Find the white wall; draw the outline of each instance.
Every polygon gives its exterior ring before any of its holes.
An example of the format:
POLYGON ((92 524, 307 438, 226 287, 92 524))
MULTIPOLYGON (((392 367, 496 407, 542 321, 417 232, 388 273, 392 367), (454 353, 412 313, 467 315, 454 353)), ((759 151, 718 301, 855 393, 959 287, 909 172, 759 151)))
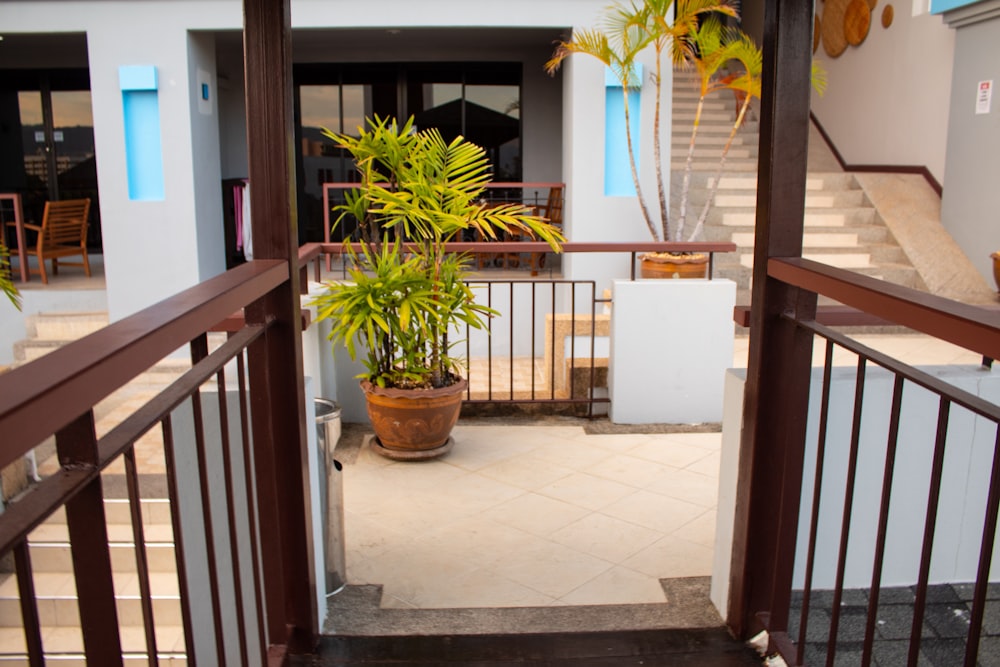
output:
POLYGON ((940 16, 925 14, 911 17, 910 2, 895 3, 895 18, 888 30, 882 27, 880 19, 883 4, 879 4, 872 16, 872 25, 865 41, 858 47, 849 47, 837 58, 828 57, 821 45, 816 56, 827 70, 829 85, 824 97, 813 94, 812 109, 846 162, 857 165, 925 166, 939 183, 944 183, 947 134, 954 44, 954 32, 944 25, 940 16))
MULTIPOLYGON (((564 104, 563 111, 563 165, 569 187, 566 202, 567 235, 572 241, 594 242, 653 241, 642 217, 637 197, 605 196, 604 191, 605 69, 597 60, 584 56, 573 56, 563 63, 564 104)), ((644 70, 640 115, 639 167, 642 192, 654 221, 659 219, 652 142, 652 122, 655 103, 654 86, 650 78, 655 62, 647 52, 642 59, 644 70)), ((630 269, 629 256, 587 253, 564 257, 564 276, 575 279, 597 279, 599 292, 610 287, 614 279, 628 277, 630 269)), ((663 73, 661 119, 661 137, 668 201, 670 196, 669 184, 672 71, 666 67, 663 73)))
POLYGON ((6 32, 86 32, 87 36, 106 278, 108 285, 108 308, 115 321, 224 270, 220 204, 217 192, 219 183, 217 111, 203 118, 197 113, 196 80, 192 78, 197 66, 214 73, 214 55, 210 37, 189 38, 189 29, 238 28, 242 23, 240 2, 183 0, 176 2, 6 2, 0 5, 0 23, 6 32), (121 65, 154 65, 157 69, 165 197, 164 201, 130 201, 127 188, 122 103, 118 72, 121 65))
MULTIPOLYGON (((996 425, 953 405, 950 416, 930 576, 931 584, 975 581, 993 451, 996 443, 996 425)), ((917 580, 939 403, 934 394, 908 382, 904 386, 882 581, 883 586, 913 585, 917 580)), ((865 385, 858 462, 844 588, 866 588, 870 586, 888 434, 893 378, 886 370, 868 368, 865 385)), ((837 367, 833 371, 813 589, 832 589, 835 582, 857 372, 853 367, 837 367)), ((733 370, 727 378, 715 561, 713 570, 712 601, 723 613, 726 607, 735 503, 745 370, 733 370)), ((815 475, 822 369, 814 369, 811 383, 800 516, 793 587, 802 589, 815 475)), ((948 366, 923 369, 935 377, 994 404, 1000 402, 1000 371, 948 366)), ((990 580, 1000 578, 1000 542, 995 543, 990 580)))
POLYGON ((611 350, 608 382, 611 400, 611 422, 629 424, 658 423, 713 423, 722 420, 725 374, 732 362, 734 346, 733 308, 735 303, 736 286, 731 280, 668 279, 664 280, 614 281, 614 303, 611 314, 611 350))
MULTIPOLYGON (((992 262, 989 254, 1000 249, 1000 190, 996 187, 1000 174, 1000 94, 996 93, 1000 82, 1000 20, 995 12, 993 18, 956 28, 955 74, 950 99, 952 116, 948 133, 947 178, 942 199, 942 222, 982 275, 992 284, 992 262), (990 113, 976 114, 976 97, 979 81, 992 80, 994 93, 990 113)), ((991 3, 985 2, 981 4, 986 18, 991 3)), ((994 0, 993 11, 997 12, 998 3, 994 0)))

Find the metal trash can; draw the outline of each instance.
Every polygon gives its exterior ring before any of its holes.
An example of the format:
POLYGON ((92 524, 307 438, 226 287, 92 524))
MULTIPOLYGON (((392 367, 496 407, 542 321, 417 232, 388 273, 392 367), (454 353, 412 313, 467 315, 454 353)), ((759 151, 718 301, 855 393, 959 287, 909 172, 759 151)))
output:
POLYGON ((325 479, 320 479, 326 579, 326 595, 330 596, 342 590, 346 583, 346 566, 344 532, 344 520, 342 464, 334 458, 335 449, 341 435, 341 408, 336 402, 322 398, 315 398, 315 405, 318 451, 325 468, 325 479))

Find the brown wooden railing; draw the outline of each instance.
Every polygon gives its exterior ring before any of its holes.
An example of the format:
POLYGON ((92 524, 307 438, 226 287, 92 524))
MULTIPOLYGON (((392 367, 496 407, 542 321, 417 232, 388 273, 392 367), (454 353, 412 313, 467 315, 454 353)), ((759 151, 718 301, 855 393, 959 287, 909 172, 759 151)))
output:
MULTIPOLYGON (((599 294, 595 280, 572 280, 556 276, 548 277, 488 278, 489 272, 482 272, 468 280, 480 303, 500 311, 500 316, 487 321, 486 331, 466 327, 463 336, 469 384, 465 402, 470 405, 533 404, 559 411, 568 406, 574 415, 596 417, 595 407, 611 401, 602 391, 607 385, 597 377, 608 372, 608 357, 596 351, 597 340, 609 337, 610 315, 603 311, 611 299, 599 294)), ((715 253, 735 251, 733 243, 597 243, 567 242, 562 247, 562 253, 602 253, 620 256, 619 269, 635 280, 638 255, 643 252, 666 251, 706 252, 710 256, 708 276, 712 277, 715 253)), ((499 253, 535 253, 552 252, 548 244, 540 242, 457 242, 446 245, 450 251, 472 255, 499 253)), ((333 257, 340 257, 340 276, 345 277, 344 248, 341 244, 308 244, 300 248, 300 263, 313 262, 313 280, 320 281, 322 263, 333 257)), ((354 251, 360 251, 360 245, 353 244, 354 251)))
MULTIPOLYGON (((83 633, 80 650, 89 664, 120 665, 124 654, 141 655, 154 665, 159 658, 186 656, 190 664, 258 664, 287 650, 308 651, 312 628, 294 613, 297 607, 316 607, 307 554, 289 547, 305 542, 308 523, 304 495, 290 490, 283 475, 302 468, 298 450, 272 426, 280 420, 264 396, 272 388, 273 369, 289 367, 288 353, 272 350, 266 340, 275 334, 274 320, 259 313, 263 303, 290 282, 287 262, 255 259, 0 376, 0 467, 8 465, 54 435, 59 468, 10 505, 0 519, 0 556, 13 553, 25 639, 24 656, 30 664, 42 664, 47 653, 33 587, 30 533, 64 507, 83 633), (136 457, 137 442, 152 437, 163 450, 184 630, 183 649, 159 647, 147 555, 149 547, 140 513, 142 463, 136 457), (122 462, 129 504, 145 639, 142 646, 122 645, 104 503, 107 469, 122 462), (191 369, 106 433, 98 435, 95 411, 102 401, 184 345, 190 346, 191 369), (228 340, 209 353, 207 333, 226 331, 228 340)), ((670 248, 677 244, 566 244, 566 252, 622 252, 628 254, 670 248)), ((575 321, 577 281, 499 281, 486 289, 531 285, 533 290, 568 289, 569 314, 575 321)), ((310 261, 318 273, 324 253, 342 253, 342 246, 313 244, 299 248, 297 264, 304 283, 310 261)), ((591 339, 599 333, 594 330, 594 281, 582 281, 587 292, 591 339)), ((678 248, 712 252, 733 250, 732 244, 688 244, 678 248)), ((569 389, 568 396, 533 396, 534 400, 579 403, 585 399, 569 389)), ((453 251, 472 251, 486 244, 454 244, 453 251)), ((593 353, 591 349, 589 376, 593 385, 593 353)), ((570 374, 576 361, 571 347, 570 374)), ((484 400, 500 400, 492 391, 484 400)))
POLYGON ((826 362, 814 387, 820 394, 813 430, 806 428, 807 414, 797 409, 807 404, 812 372, 807 364, 788 364, 777 356, 768 357, 768 364, 781 368, 783 392, 755 397, 763 404, 774 404, 773 438, 757 439, 757 449, 743 454, 749 460, 770 462, 770 480, 757 480, 773 489, 751 494, 752 508, 737 509, 737 524, 767 525, 764 538, 736 543, 730 624, 769 631, 770 647, 790 665, 840 664, 846 658, 870 666, 877 651, 893 649, 898 664, 915 665, 940 637, 923 629, 938 622, 928 615, 944 585, 971 591, 964 603, 958 596, 952 612, 968 628, 949 641, 964 641, 959 655, 946 663, 976 666, 985 615, 1000 501, 1000 407, 997 403, 869 348, 817 322, 816 296, 830 297, 849 308, 962 347, 993 360, 1000 351, 1000 315, 996 311, 958 303, 807 260, 770 258, 767 267, 768 279, 799 290, 799 297, 779 314, 784 349, 811 349, 813 339, 824 341, 826 362), (931 574, 935 552, 956 549, 946 524, 958 521, 982 527, 974 560, 955 557, 955 572, 931 574), (851 351, 858 359, 850 397, 841 377, 840 412, 830 394, 838 394, 832 360, 835 347, 851 351), (898 614, 909 615, 904 649, 883 640, 881 625, 898 614), (946 461, 964 457, 971 462, 967 484, 946 474, 946 461), (959 434, 962 424, 974 421, 979 449, 971 454, 959 434), (877 438, 867 434, 864 427, 884 416, 885 423, 877 438), (914 512, 921 512, 920 527, 907 531, 905 519, 914 512), (942 507, 964 506, 963 517, 942 516, 942 507), (901 553, 913 554, 909 569, 903 566, 901 553), (830 534, 836 537, 825 549, 817 544, 830 534), (851 658, 837 655, 849 649, 861 653, 851 658), (858 567, 871 574, 858 583, 858 567), (926 422, 923 432, 914 432, 914 424, 926 422), (854 612, 864 614, 861 630, 854 612), (848 418, 844 402, 854 403, 848 418), (855 583, 844 583, 849 569, 855 583), (853 623, 845 628, 845 613, 853 623), (927 474, 914 475, 915 466, 927 474))
POLYGON ((233 312, 252 307, 289 278, 286 262, 262 259, 241 266, 0 376, 0 466, 7 466, 53 435, 60 468, 7 507, 0 520, 0 554, 13 553, 25 639, 25 657, 31 665, 43 664, 46 651, 33 587, 30 532, 64 507, 82 628, 82 652, 89 665, 122 665, 123 654, 142 655, 152 666, 160 655, 173 658, 178 649, 158 646, 141 512, 136 443, 151 434, 163 442, 184 630, 184 651, 190 664, 263 664, 271 656, 283 654, 289 639, 270 629, 295 625, 282 613, 278 620, 261 593, 269 587, 285 588, 283 567, 297 568, 297 576, 308 578, 280 547, 298 523, 259 520, 261 513, 307 516, 302 498, 288 492, 276 478, 274 458, 296 456, 292 448, 262 437, 258 423, 267 417, 248 408, 259 403, 261 367, 285 362, 269 358, 261 342, 268 336, 269 323, 243 325, 210 354, 206 333, 233 312), (124 460, 144 629, 144 646, 123 645, 116 606, 102 483, 109 465, 124 460), (118 389, 189 342, 192 369, 99 438, 96 430, 95 406, 118 389))

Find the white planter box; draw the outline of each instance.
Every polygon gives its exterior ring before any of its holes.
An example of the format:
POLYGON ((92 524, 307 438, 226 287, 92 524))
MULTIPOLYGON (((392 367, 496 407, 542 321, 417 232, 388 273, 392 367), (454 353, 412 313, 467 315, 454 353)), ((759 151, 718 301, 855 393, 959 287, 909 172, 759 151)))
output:
POLYGON ((613 286, 613 304, 611 312, 611 350, 609 380, 611 400, 611 421, 624 424, 721 422, 723 413, 723 391, 725 372, 732 364, 734 345, 733 309, 735 304, 736 284, 729 280, 662 280, 614 281, 613 286))

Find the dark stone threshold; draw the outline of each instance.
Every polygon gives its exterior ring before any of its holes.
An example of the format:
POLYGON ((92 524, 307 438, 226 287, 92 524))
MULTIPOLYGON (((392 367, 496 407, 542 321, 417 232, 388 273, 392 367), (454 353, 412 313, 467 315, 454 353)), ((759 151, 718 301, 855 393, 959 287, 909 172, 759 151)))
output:
POLYGON ((329 599, 330 614, 317 656, 297 659, 293 664, 302 666, 423 664, 495 666, 506 665, 579 665, 587 667, 606 665, 668 665, 680 667, 725 667, 758 666, 762 663, 753 651, 730 637, 708 598, 709 578, 697 578, 662 580, 666 601, 657 604, 562 607, 409 610, 380 608, 381 586, 351 586, 329 599))

